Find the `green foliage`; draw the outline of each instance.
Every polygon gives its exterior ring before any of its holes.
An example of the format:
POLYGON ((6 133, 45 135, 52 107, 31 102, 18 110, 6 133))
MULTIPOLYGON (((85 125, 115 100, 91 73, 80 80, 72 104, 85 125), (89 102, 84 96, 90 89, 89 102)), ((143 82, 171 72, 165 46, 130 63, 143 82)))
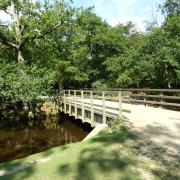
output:
POLYGON ((76 83, 78 82, 79 83, 84 81, 87 80, 87 77, 85 73, 81 72, 80 72, 78 68, 70 64, 70 62, 68 61, 57 59, 55 59, 53 65, 54 63, 55 76, 58 81, 63 84, 67 83, 65 82, 71 83, 75 82, 76 83))
POLYGON ((112 132, 118 132, 126 129, 127 132, 127 128, 125 124, 125 120, 122 118, 115 118, 117 119, 112 119, 109 123, 108 121, 108 126, 111 128, 112 132))
POLYGON ((179 15, 180 13, 180 1, 178 0, 166 0, 164 4, 162 5, 160 5, 160 7, 162 11, 162 12, 166 17, 170 17, 176 14, 177 15, 179 15))
POLYGON ((102 80, 98 80, 92 83, 92 88, 99 89, 104 89, 108 88, 108 87, 106 83, 104 79, 104 81, 102 80))
POLYGON ((13 101, 17 101, 21 100, 23 101, 27 101, 38 98, 38 96, 45 95, 51 93, 53 85, 54 85, 54 73, 51 72, 46 68, 41 69, 34 66, 30 67, 23 65, 19 65, 15 63, 5 63, 7 62, 1 60, 0 63, 1 63, 0 70, 0 97, 13 101))
POLYGON ((4 0, 6 1, 1 1, 0 8, 3 11, 8 14, 12 16, 12 21, 10 25, 0 25, 0 42, 6 46, 12 48, 18 53, 16 58, 19 63, 29 63, 29 59, 24 59, 24 52, 27 47, 26 46, 28 42, 32 42, 37 39, 47 39, 49 34, 58 29, 66 31, 68 26, 72 25, 72 17, 74 14, 74 9, 72 8, 62 1, 59 0, 50 2, 46 0, 43 4, 38 1, 33 1, 11 0, 4 0))
POLYGON ((17 19, 13 20, 11 25, 0 25, 0 96, 12 100, 28 100, 36 98, 40 95, 50 94, 53 88, 91 88, 91 87, 100 89, 109 87, 126 88, 144 88, 148 87, 155 88, 180 88, 180 39, 179 35, 180 29, 179 0, 166 0, 161 7, 162 12, 166 17, 164 22, 161 27, 151 26, 146 33, 141 33, 136 30, 131 21, 125 25, 120 24, 115 27, 109 25, 100 18, 90 9, 85 10, 72 8, 69 4, 61 0, 41 3, 38 1, 5 0, 0 2, 0 10, 8 11, 9 6, 13 5, 16 11, 17 19))

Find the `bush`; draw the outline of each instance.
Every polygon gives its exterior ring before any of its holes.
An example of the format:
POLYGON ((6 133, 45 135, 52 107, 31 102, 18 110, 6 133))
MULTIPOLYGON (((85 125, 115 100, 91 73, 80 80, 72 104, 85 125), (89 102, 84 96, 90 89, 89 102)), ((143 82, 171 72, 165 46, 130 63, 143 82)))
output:
POLYGON ((47 95, 51 93, 53 85, 54 85, 54 76, 53 72, 51 72, 46 68, 39 68, 35 66, 32 66, 20 65, 16 63, 5 63, 7 62, 1 60, 0 63, 1 64, 0 69, 0 97, 3 98, 16 102, 17 101, 27 101, 35 99, 39 96, 43 95, 47 95))
POLYGON ((119 131, 123 128, 125 128, 125 122, 123 118, 115 118, 117 119, 112 119, 112 120, 108 122, 108 126, 111 128, 112 132, 118 132, 119 131))

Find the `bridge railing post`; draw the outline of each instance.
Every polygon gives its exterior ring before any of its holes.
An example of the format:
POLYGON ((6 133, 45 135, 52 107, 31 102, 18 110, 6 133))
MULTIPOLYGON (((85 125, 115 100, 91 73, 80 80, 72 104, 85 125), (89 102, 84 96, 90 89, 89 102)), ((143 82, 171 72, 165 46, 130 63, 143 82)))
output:
POLYGON ((95 124, 94 120, 94 116, 93 103, 93 91, 90 92, 91 106, 91 126, 93 127, 95 124))
POLYGON ((162 99, 163 95, 163 92, 161 90, 160 95, 161 99, 160 97, 161 105, 160 107, 163 108, 163 97, 162 99))
POLYGON ((66 90, 64 90, 63 100, 64 106, 64 111, 66 114, 66 90))
POLYGON ((105 91, 102 91, 102 100, 103 114, 103 124, 106 124, 106 112, 105 99, 105 91))
POLYGON ((71 98, 70 100, 71 96, 70 98, 71 94, 71 90, 68 90, 69 101, 68 105, 69 103, 69 115, 71 115, 71 98))
POLYGON ((76 94, 76 90, 74 90, 74 98, 75 110, 75 118, 77 118, 77 101, 76 94))
POLYGON ((119 115, 120 120, 122 117, 122 92, 120 91, 118 91, 118 101, 119 115))
POLYGON ((85 121, 85 117, 84 104, 84 93, 82 89, 81 91, 81 98, 82 112, 82 121, 84 122, 85 121))
POLYGON ((145 107, 147 105, 146 102, 146 92, 144 91, 142 92, 144 103, 145 107))

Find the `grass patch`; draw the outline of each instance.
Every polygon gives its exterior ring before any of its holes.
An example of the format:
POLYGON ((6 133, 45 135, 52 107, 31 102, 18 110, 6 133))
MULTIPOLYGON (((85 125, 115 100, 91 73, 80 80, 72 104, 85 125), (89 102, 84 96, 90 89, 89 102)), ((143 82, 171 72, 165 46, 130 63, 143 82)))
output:
POLYGON ((120 180, 118 179, 127 180, 136 180, 145 179, 156 180, 161 179, 165 180, 172 179, 178 180, 179 176, 178 172, 179 166, 177 162, 177 157, 173 157, 172 154, 169 154, 165 151, 157 149, 162 154, 158 156, 156 150, 151 147, 157 145, 145 143, 135 137, 124 128, 122 127, 117 131, 110 133, 105 131, 101 133, 96 137, 86 142, 71 144, 59 147, 21 159, 1 164, 0 165, 0 171, 13 171, 13 168, 18 166, 25 165, 29 162, 36 162, 27 167, 26 167, 11 174, 0 177, 0 179, 4 180, 35 179, 49 179, 82 180, 86 179, 87 180, 120 180), (47 162, 42 160, 47 159, 47 162))

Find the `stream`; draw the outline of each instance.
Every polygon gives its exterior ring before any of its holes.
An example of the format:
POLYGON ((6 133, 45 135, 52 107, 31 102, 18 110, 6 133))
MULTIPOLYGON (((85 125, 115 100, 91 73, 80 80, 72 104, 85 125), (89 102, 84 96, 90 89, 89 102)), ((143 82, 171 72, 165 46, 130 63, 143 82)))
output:
POLYGON ((76 120, 73 118, 63 114, 56 116, 48 116, 43 119, 33 120, 29 120, 25 124, 19 123, 19 128, 17 120, 15 128, 10 128, 0 129, 0 163, 20 158, 24 157, 40 152, 47 150, 54 147, 60 146, 66 144, 78 142, 83 140, 92 129, 89 124, 85 123, 83 124, 80 120, 76 120))

